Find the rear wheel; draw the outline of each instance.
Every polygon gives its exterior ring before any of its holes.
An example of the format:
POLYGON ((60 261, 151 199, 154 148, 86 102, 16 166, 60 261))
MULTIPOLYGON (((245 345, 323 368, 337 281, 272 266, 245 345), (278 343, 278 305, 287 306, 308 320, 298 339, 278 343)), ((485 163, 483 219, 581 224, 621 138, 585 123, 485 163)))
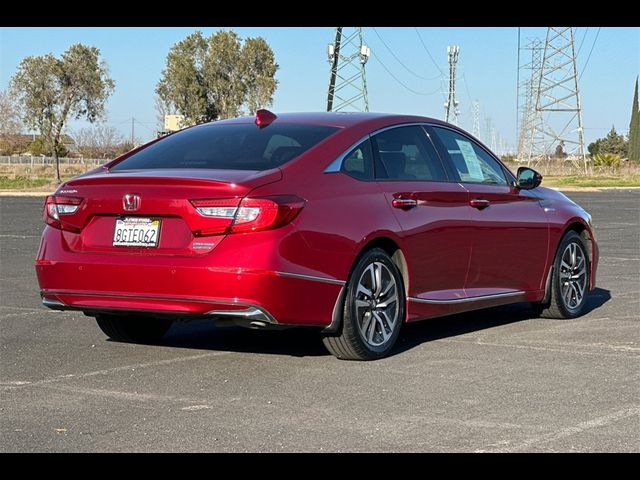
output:
POLYGON ((348 281, 343 310, 342 324, 338 333, 326 335, 323 339, 325 347, 337 358, 348 360, 370 360, 384 357, 391 351, 398 336, 405 312, 405 296, 402 278, 398 269, 384 249, 375 248, 365 253, 358 261, 348 281))
POLYGON ((170 328, 172 324, 172 320, 147 318, 133 316, 101 314, 97 314, 96 319, 97 323, 101 330, 111 339, 117 341, 132 343, 152 344, 158 342, 170 328))
POLYGON ((550 285, 549 300, 547 304, 537 304, 539 315, 544 318, 557 318, 562 319, 578 317, 583 313, 589 288, 590 272, 590 265, 583 240, 575 231, 569 231, 563 238, 558 248, 554 262, 550 285))

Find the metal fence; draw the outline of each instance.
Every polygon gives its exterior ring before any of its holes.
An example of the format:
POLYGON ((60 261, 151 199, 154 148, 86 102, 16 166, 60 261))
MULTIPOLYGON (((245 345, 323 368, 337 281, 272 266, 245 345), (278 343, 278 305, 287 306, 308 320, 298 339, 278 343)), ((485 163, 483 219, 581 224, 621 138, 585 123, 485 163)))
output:
MULTIPOLYGON (((51 165, 55 164, 55 160, 53 157, 41 156, 0 156, 0 163, 5 165, 9 164, 38 166, 39 165, 51 165)), ((70 158, 64 157, 59 159, 60 165, 85 165, 94 166, 101 165, 111 160, 109 159, 77 158, 70 158)))

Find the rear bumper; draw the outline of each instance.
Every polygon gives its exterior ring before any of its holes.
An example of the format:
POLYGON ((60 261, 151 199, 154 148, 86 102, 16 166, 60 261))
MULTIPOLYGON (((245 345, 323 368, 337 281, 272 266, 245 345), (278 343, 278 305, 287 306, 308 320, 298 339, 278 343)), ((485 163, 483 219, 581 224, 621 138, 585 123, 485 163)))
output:
POLYGON ((152 256, 95 254, 71 252, 65 246, 59 231, 46 227, 35 265, 44 305, 54 309, 70 309, 91 312, 149 312, 177 318, 199 316, 255 319, 267 323, 286 325, 326 326, 330 324, 335 303, 344 282, 334 279, 274 269, 223 266, 216 262, 217 253, 195 257, 156 257, 152 256))

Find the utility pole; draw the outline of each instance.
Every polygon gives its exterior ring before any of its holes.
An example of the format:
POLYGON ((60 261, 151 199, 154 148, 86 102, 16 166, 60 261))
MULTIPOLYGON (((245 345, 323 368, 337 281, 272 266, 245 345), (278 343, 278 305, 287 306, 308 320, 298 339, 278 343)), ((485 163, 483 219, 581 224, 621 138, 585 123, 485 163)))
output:
POLYGON ((534 135, 539 134, 542 140, 542 148, 532 152, 532 155, 541 155, 548 158, 555 154, 555 149, 560 145, 565 146, 568 159, 582 161, 586 172, 587 164, 584 146, 584 137, 574 42, 574 32, 572 27, 548 27, 541 69, 537 84, 535 110, 541 119, 540 123, 533 128, 531 133, 532 143, 534 135))
POLYGON ((444 105, 445 109, 445 121, 452 124, 457 125, 459 112, 455 89, 456 85, 456 67, 459 55, 459 46, 447 46, 449 69, 448 99, 444 105))
POLYGON ((334 43, 328 45, 327 50, 328 59, 331 66, 327 100, 327 111, 369 111, 365 66, 370 55, 370 49, 363 42, 362 27, 337 27, 334 43))
POLYGON ((132 147, 135 146, 134 141, 134 124, 135 120, 134 117, 132 117, 131 122, 131 143, 132 147))
POLYGON ((483 136, 482 140, 485 145, 490 146, 491 140, 492 122, 491 118, 487 117, 485 117, 485 127, 483 136))
POLYGON ((472 128, 472 133, 476 138, 480 139, 480 104, 477 100, 472 102, 472 121, 473 119, 472 128))
POLYGON ((493 124, 492 122, 491 124, 491 128, 490 132, 491 140, 491 151, 497 154, 497 133, 493 124))
POLYGON ((533 153, 541 143, 540 135, 537 133, 541 128, 541 124, 542 117, 536 110, 536 103, 537 87, 541 73, 542 61, 542 56, 544 48, 542 40, 536 38, 529 40, 523 50, 530 52, 530 60, 519 68, 523 71, 523 78, 526 78, 518 86, 518 96, 522 99, 520 110, 520 120, 517 143, 517 149, 516 156, 519 161, 530 160, 533 153))

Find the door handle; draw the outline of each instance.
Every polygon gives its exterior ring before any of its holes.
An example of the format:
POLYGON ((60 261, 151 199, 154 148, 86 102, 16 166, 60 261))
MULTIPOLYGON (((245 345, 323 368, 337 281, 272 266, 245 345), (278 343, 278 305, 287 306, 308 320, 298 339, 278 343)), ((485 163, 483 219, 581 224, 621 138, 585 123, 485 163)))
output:
POLYGON ((469 201, 469 205, 474 208, 476 208, 480 210, 490 206, 490 202, 489 200, 477 198, 478 199, 472 199, 469 201))
POLYGON ((392 205, 394 208, 405 209, 409 209, 417 206, 418 204, 417 200, 410 198, 396 198, 392 200, 392 205))

